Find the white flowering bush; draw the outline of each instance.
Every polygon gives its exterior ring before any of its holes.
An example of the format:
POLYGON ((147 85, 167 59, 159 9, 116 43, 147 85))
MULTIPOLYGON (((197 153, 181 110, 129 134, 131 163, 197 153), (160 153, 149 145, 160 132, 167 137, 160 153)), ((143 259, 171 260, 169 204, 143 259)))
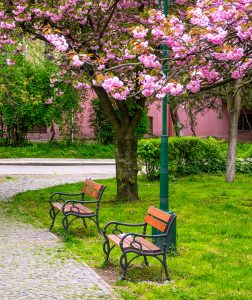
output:
POLYGON ((236 163, 236 171, 242 173, 248 174, 252 174, 252 157, 247 157, 249 158, 237 158, 236 163))

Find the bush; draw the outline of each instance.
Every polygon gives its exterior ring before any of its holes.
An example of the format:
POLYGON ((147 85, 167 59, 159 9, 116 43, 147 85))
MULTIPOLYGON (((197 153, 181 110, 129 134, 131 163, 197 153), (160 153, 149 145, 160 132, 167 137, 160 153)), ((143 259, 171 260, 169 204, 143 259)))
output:
POLYGON ((236 163, 236 171, 240 173, 249 174, 251 174, 252 176, 252 157, 249 157, 245 159, 241 158, 237 158, 236 163))
MULTIPOLYGON (((190 174, 211 173, 220 173, 225 171, 225 154, 222 149, 223 141, 220 141, 213 138, 203 139, 195 137, 183 137, 177 138, 173 137, 169 139, 169 149, 168 153, 169 163, 169 174, 175 176, 185 176, 190 174)), ((160 153, 160 139, 151 139, 147 140, 143 140, 139 141, 138 150, 138 158, 140 163, 145 167, 148 180, 154 180, 159 177, 160 153)))
POLYGON ((101 106, 101 100, 97 98, 96 98, 91 101, 92 106, 90 114, 90 122, 89 120, 90 125, 93 129, 96 140, 105 145, 112 143, 113 143, 114 137, 114 129, 113 127, 106 116, 101 106))
POLYGON ((242 157, 246 159, 251 158, 252 160, 252 144, 249 146, 248 144, 244 144, 246 145, 246 149, 244 146, 245 150, 242 156, 242 157))

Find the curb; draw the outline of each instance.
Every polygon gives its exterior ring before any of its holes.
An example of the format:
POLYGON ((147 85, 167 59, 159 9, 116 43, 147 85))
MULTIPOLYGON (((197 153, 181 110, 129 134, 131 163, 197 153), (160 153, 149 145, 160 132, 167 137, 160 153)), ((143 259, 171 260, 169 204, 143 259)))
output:
POLYGON ((18 160, 13 159, 7 160, 9 159, 0 159, 0 165, 21 166, 80 166, 105 165, 115 165, 115 161, 113 160, 70 160, 68 161, 63 159, 61 160, 55 160, 51 159, 45 160, 34 160, 16 159, 18 160))

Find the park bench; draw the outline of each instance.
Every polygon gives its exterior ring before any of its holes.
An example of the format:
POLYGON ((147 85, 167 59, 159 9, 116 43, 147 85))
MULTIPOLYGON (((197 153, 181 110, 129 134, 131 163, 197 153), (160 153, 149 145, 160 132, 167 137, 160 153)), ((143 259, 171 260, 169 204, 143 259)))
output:
POLYGON ((112 249, 116 246, 120 247, 122 253, 120 259, 120 264, 123 270, 123 274, 120 279, 125 279, 128 267, 135 258, 142 256, 146 265, 148 266, 148 262, 147 257, 149 256, 157 258, 161 263, 165 271, 166 279, 170 280, 168 273, 166 258, 169 250, 168 241, 168 236, 173 223, 176 218, 176 214, 169 214, 155 207, 151 206, 148 210, 143 223, 137 224, 131 224, 118 222, 114 221, 107 223, 103 230, 103 233, 105 240, 103 244, 103 250, 106 256, 105 260, 105 264, 107 263, 112 249), (138 227, 142 227, 143 229, 142 234, 131 232, 126 234, 121 230, 123 226, 138 227), (159 231, 158 234, 152 234, 150 235, 146 234, 147 228, 148 225, 154 227, 159 231), (134 254, 133 258, 128 259, 127 254, 134 254))
POLYGON ((91 180, 85 179, 83 187, 81 193, 77 193, 73 194, 60 192, 55 192, 50 196, 49 201, 51 207, 49 211, 52 222, 49 229, 51 231, 53 227, 56 216, 61 212, 63 213, 62 225, 63 225, 65 232, 64 236, 68 231, 70 224, 76 219, 81 218, 85 227, 87 227, 86 222, 87 218, 91 219, 96 225, 99 233, 100 232, 99 223, 99 210, 101 198, 106 186, 100 184, 91 180))

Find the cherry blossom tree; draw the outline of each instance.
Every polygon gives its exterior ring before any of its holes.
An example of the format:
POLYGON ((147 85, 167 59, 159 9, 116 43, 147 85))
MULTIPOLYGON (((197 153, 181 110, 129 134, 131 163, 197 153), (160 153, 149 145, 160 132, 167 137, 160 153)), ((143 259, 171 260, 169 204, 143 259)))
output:
MULTIPOLYGON (((137 141, 134 132, 140 119, 143 108, 155 99, 161 99, 166 94, 177 96, 195 93, 245 78, 249 78, 252 64, 251 51, 251 38, 252 34, 251 17, 252 0, 240 0, 236 1, 222 0, 209 1, 205 0, 192 1, 176 0, 167 19, 158 8, 158 1, 150 0, 61 0, 57 1, 33 0, 1 0, 0 5, 0 46, 16 43, 18 37, 22 34, 43 40, 50 45, 48 49, 62 69, 58 76, 63 77, 70 72, 74 87, 81 90, 92 88, 102 101, 102 107, 116 130, 117 199, 138 199, 137 188, 137 162, 136 157, 137 141), (168 47, 168 57, 163 59, 161 47, 165 43, 168 47), (163 67, 168 68, 167 78, 162 71, 163 67), (114 113, 119 110, 119 114, 114 113)), ((236 84, 238 90, 240 85, 236 84)))
MULTIPOLYGON (((132 48, 137 46, 129 44, 133 42, 132 27, 140 22, 140 14, 144 13, 144 9, 157 8, 157 2, 144 0, 138 1, 115 0, 109 1, 85 1, 81 0, 57 1, 38 1, 23 0, 19 1, 0 1, 0 28, 1 32, 0 45, 15 44, 17 40, 22 34, 45 41, 49 45, 46 50, 63 70, 52 79, 52 84, 57 84, 58 80, 64 80, 65 75, 72 78, 74 87, 84 92, 92 88, 100 99, 104 110, 115 129, 116 155, 117 199, 124 200, 138 200, 137 177, 137 140, 135 131, 147 102, 147 98, 139 91, 141 83, 140 78, 143 67, 139 61, 136 54, 132 53, 132 48), (119 64, 123 67, 118 68, 119 64)), ((9 63, 15 59, 11 57, 9 63)))
MULTIPOLYGON (((229 116, 229 143, 227 159, 226 180, 233 181, 235 177, 235 165, 238 121, 242 105, 241 90, 251 84, 252 54, 251 42, 252 38, 252 0, 226 1, 198 1, 176 1, 183 9, 175 9, 176 15, 172 14, 169 18, 165 18, 157 11, 151 10, 146 18, 136 30, 135 38, 140 41, 144 35, 151 34, 158 44, 160 40, 168 46, 169 50, 168 65, 170 73, 165 80, 159 76, 148 77, 148 84, 144 86, 147 90, 142 91, 145 95, 152 94, 154 89, 157 97, 162 97, 167 93, 176 96, 187 96, 212 89, 227 84, 227 108, 229 116)), ((149 55, 149 61, 142 59, 143 64, 150 68, 150 60, 157 65, 158 58, 149 55)))

